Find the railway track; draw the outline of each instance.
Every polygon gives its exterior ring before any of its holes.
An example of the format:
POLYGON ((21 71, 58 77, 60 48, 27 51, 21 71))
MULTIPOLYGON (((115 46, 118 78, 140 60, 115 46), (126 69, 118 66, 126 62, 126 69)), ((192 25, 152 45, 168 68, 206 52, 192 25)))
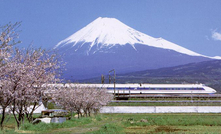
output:
POLYGON ((121 100, 119 99, 134 98, 209 98, 207 99, 212 98, 220 98, 221 100, 221 94, 204 94, 206 95, 202 94, 135 94, 131 95, 127 94, 117 94, 116 93, 115 98, 121 100))
POLYGON ((119 103, 221 103, 221 100, 178 100, 164 101, 160 100, 158 101, 144 100, 113 100, 110 102, 119 103))

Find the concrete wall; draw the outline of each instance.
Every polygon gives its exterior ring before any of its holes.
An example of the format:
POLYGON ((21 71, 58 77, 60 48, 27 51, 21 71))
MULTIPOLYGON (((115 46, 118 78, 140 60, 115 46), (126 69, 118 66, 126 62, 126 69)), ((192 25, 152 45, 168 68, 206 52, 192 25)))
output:
POLYGON ((105 106, 99 111, 102 113, 221 113, 221 106, 105 106))

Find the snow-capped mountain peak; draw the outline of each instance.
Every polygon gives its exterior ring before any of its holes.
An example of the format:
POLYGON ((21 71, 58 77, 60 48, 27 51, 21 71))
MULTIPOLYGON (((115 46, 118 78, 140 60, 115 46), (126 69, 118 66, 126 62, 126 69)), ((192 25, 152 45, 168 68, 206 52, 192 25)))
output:
POLYGON ((100 17, 98 18, 89 24, 85 27, 78 31, 74 34, 62 41, 57 44, 55 48, 61 45, 61 44, 66 45, 64 44, 75 43, 72 45, 74 45, 78 42, 91 42, 91 46, 92 48, 95 43, 100 43, 106 46, 111 45, 119 44, 120 45, 130 44, 132 45, 136 43, 143 43, 143 40, 140 38, 146 37, 151 38, 151 37, 139 32, 124 24, 118 20, 114 18, 102 18, 100 17))
MULTIPOLYGON (((116 45, 123 45, 130 44, 136 51, 136 44, 148 45, 149 46, 166 49, 173 50, 177 52, 193 56, 200 56, 207 57, 205 56, 197 53, 180 46, 161 38, 155 38, 140 32, 126 25, 120 21, 114 18, 104 18, 100 17, 95 20, 86 26, 67 38, 58 43, 55 47, 56 48, 57 48, 69 45, 73 47, 77 44, 81 43, 80 47, 81 47, 85 44, 91 44, 88 48, 87 53, 92 49, 92 47, 98 44, 102 44, 95 50, 97 51, 102 48, 110 48, 116 45)), ((74 50, 76 51, 79 49, 79 45, 78 48, 74 50)))
POLYGON ((153 69, 176 66, 210 60, 213 59, 220 59, 221 57, 210 57, 202 55, 187 49, 176 44, 168 41, 162 38, 155 38, 138 31, 126 25, 120 21, 114 18, 102 18, 100 17, 95 20, 69 37, 58 43, 55 47, 58 51, 58 53, 63 55, 63 58, 66 63, 66 69, 67 69, 64 73, 64 77, 71 80, 76 79, 85 79, 94 77, 99 76, 102 74, 107 74, 111 69, 115 69, 119 73, 125 73, 145 70, 149 69, 153 69))

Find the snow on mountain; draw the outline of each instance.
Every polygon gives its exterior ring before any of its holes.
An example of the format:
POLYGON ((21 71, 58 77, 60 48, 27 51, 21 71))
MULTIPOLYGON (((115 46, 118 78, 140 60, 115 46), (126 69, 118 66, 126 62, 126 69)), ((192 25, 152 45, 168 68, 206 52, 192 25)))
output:
POLYGON ((73 79, 79 80, 99 76, 108 72, 112 69, 119 73, 125 73, 150 69, 155 69, 160 68, 169 67, 191 63, 195 63, 203 61, 207 61, 213 59, 221 59, 221 57, 213 57, 213 58, 199 54, 161 38, 155 38, 140 32, 124 24, 118 20, 114 18, 102 18, 100 17, 95 20, 83 28, 59 43, 53 48, 58 50, 59 53, 64 54, 63 58, 66 63, 66 70, 64 72, 62 77, 68 80, 73 79))
POLYGON ((210 58, 217 59, 221 59, 221 57, 219 56, 215 56, 210 58))
POLYGON ((82 45, 80 46, 82 46, 87 43, 90 43, 89 52, 93 46, 100 43, 101 44, 100 48, 109 47, 109 48, 117 44, 118 45, 123 45, 130 44, 136 51, 136 45, 134 44, 141 44, 159 48, 168 49, 169 49, 185 54, 193 56, 204 56, 180 46, 161 38, 155 38, 140 32, 124 24, 118 20, 114 18, 102 18, 100 17, 95 20, 83 28, 64 40, 63 40, 56 45, 55 48, 62 47, 68 45, 72 45, 73 48, 76 44, 81 43, 82 45))

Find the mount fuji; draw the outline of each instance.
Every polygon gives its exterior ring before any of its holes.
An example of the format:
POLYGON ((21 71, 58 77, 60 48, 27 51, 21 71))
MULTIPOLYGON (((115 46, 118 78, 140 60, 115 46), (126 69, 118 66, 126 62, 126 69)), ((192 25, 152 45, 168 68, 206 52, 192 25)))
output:
POLYGON ((115 69, 116 73, 124 73, 144 70, 149 69, 155 69, 159 68, 175 66, 195 62, 199 62, 214 59, 218 59, 221 57, 209 57, 192 51, 173 43, 166 40, 162 38, 155 38, 140 32, 124 24, 118 20, 114 18, 102 18, 100 17, 95 20, 83 28, 67 38, 61 41, 54 47, 59 53, 64 54, 64 60, 67 64, 66 66, 66 70, 63 75, 64 78, 72 81, 75 80, 90 78, 99 76, 103 74, 108 74, 109 70, 115 69))

